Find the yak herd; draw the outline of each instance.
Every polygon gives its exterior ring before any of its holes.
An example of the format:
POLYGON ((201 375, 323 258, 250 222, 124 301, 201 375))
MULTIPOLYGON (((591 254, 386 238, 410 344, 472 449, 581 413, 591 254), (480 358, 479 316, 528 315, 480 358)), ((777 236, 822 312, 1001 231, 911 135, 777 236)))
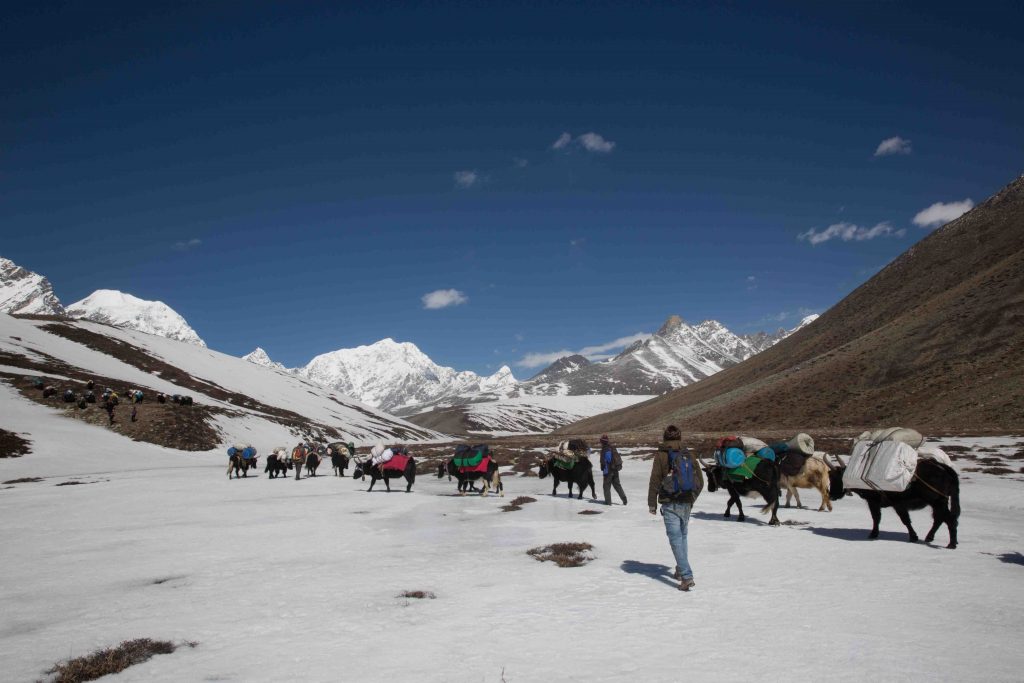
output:
MULTIPOLYGON (((838 457, 817 455, 806 458, 798 472, 783 474, 777 462, 765 459, 758 463, 750 478, 738 482, 727 475, 723 465, 700 460, 710 493, 722 488, 728 495, 724 517, 729 518, 735 504, 740 522, 745 520, 741 498, 748 495, 760 496, 765 503, 760 512, 770 516, 768 525, 780 525, 777 514, 782 490, 787 491, 785 507, 790 507, 791 498, 795 497, 797 506, 802 507, 798 489, 815 489, 822 495, 819 511, 832 510, 832 502, 853 493, 867 502, 873 524, 868 538, 878 538, 882 508, 891 507, 907 528, 910 542, 918 541, 908 511, 931 507, 933 524, 925 538, 926 542, 932 542, 939 528, 945 523, 949 536, 948 549, 956 548, 958 519, 960 514, 959 479, 956 471, 945 463, 923 458, 918 461, 910 485, 902 492, 861 489, 846 490, 842 481, 846 466, 838 457)), ((390 479, 405 478, 407 492, 411 491, 416 475, 416 461, 405 448, 392 448, 406 459, 401 469, 375 464, 334 443, 326 447, 306 446, 301 458, 278 449, 267 458, 265 471, 272 478, 287 476, 289 471, 305 468, 307 476, 315 477, 318 466, 325 455, 331 458, 334 475, 343 477, 351 459, 356 462, 353 477, 359 480, 370 477, 369 492, 381 479, 390 493, 390 479)), ((592 499, 596 497, 593 467, 582 441, 562 442, 558 455, 573 455, 569 461, 556 455, 538 463, 538 478, 552 477, 552 496, 557 495, 559 484, 566 483, 570 498, 576 486, 580 500, 589 487, 592 499)), ((453 457, 439 464, 436 477, 457 480, 457 493, 477 492, 484 496, 491 490, 504 495, 497 463, 491 458, 488 450, 488 459, 477 468, 459 467, 453 457), (479 492, 474 484, 479 482, 483 485, 479 492)), ((228 474, 246 477, 248 469, 256 468, 256 456, 245 458, 240 451, 231 455, 228 474)))

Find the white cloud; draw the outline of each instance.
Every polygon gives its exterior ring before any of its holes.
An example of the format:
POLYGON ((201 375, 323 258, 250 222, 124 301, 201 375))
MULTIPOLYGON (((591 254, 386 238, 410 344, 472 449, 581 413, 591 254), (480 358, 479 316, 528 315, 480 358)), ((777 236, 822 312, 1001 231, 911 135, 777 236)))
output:
POLYGON ((464 304, 469 301, 468 297, 462 292, 455 289, 440 289, 427 293, 421 297, 424 308, 429 310, 438 309, 464 304))
POLYGON ((581 355, 592 361, 603 360, 611 356, 607 352, 618 349, 622 349, 636 341, 651 338, 651 333, 637 333, 632 335, 619 338, 604 344, 584 347, 576 351, 565 349, 553 352, 539 353, 528 353, 516 363, 520 366, 531 368, 547 365, 563 357, 574 355, 581 355))
POLYGON ((884 139, 878 146, 873 156, 882 156, 898 154, 903 155, 909 155, 912 151, 911 141, 897 136, 884 139))
POLYGON ((560 150, 568 146, 572 140, 571 134, 567 132, 563 132, 556 140, 552 145, 552 149, 560 150))
POLYGON ((513 157, 513 166, 516 168, 521 169, 525 168, 529 165, 529 161, 527 159, 518 157, 513 157))
POLYGON ((577 140, 585 149, 592 152, 605 153, 611 152, 615 146, 614 142, 605 139, 599 134, 592 132, 588 132, 579 136, 577 140))
POLYGON ((564 131, 552 145, 551 148, 557 150, 566 149, 570 144, 575 143, 587 151, 597 153, 610 153, 614 148, 616 143, 606 139, 598 133, 593 132, 589 132, 579 135, 574 139, 571 134, 564 131))
POLYGON ((757 278, 755 276, 751 275, 746 278, 748 282, 755 282, 757 278))
POLYGON ((945 203, 938 202, 917 213, 913 219, 913 223, 921 227, 931 227, 943 225, 959 217, 974 207, 972 199, 968 198, 961 201, 945 203))
POLYGON ((175 250, 182 251, 194 248, 200 246, 203 242, 197 238, 193 238, 186 241, 178 241, 171 247, 175 250))
POLYGON ((902 237, 907 232, 902 229, 895 229, 887 222, 879 223, 870 228, 858 226, 852 223, 840 222, 829 226, 824 230, 819 232, 813 228, 798 235, 798 239, 809 241, 813 246, 834 239, 839 239, 845 242, 870 240, 879 237, 887 236, 902 237))
POLYGON ((462 170, 454 173, 453 176, 456 187, 462 189, 467 189, 476 186, 481 180, 479 173, 475 170, 462 170))

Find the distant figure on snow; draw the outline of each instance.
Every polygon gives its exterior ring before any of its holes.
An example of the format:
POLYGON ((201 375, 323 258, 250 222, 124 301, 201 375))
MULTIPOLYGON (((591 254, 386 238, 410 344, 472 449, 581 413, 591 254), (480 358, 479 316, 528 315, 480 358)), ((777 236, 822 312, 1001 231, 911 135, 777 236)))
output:
POLYGON ((292 460, 295 471, 296 471, 295 478, 298 481, 301 477, 301 472, 302 468, 305 464, 307 450, 303 443, 299 442, 292 452, 292 460))
POLYGON ((108 414, 109 422, 108 424, 112 425, 115 420, 114 413, 115 407, 115 403, 108 397, 104 403, 104 408, 108 414))
POLYGON ((137 406, 133 404, 130 417, 130 421, 134 423, 135 422, 137 421, 137 406))
POLYGON ((605 504, 610 506, 612 502, 611 497, 611 489, 613 486, 624 506, 628 502, 619 479, 619 472, 622 468, 622 460, 615 447, 611 445, 607 435, 602 435, 600 441, 600 461, 603 477, 603 487, 605 504))

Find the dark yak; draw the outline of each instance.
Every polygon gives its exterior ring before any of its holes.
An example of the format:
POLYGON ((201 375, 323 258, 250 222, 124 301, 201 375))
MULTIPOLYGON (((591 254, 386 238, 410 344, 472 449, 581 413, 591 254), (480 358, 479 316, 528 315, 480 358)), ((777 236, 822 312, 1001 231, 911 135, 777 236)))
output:
POLYGON ((230 479, 233 470, 236 479, 241 471, 241 477, 247 477, 247 472, 250 468, 256 470, 257 466, 258 455, 251 458, 243 458, 241 453, 235 453, 229 457, 229 463, 227 473, 230 479))
POLYGON ((745 518, 740 497, 752 493, 759 493, 767 504, 760 509, 762 514, 771 513, 769 525, 776 526, 780 524, 777 514, 780 494, 779 484, 780 480, 779 471, 775 463, 765 459, 760 462, 755 469, 753 478, 742 481, 733 481, 725 477, 725 468, 719 465, 711 465, 702 461, 701 465, 706 475, 708 492, 714 492, 721 487, 729 493, 729 498, 724 515, 728 519, 731 515, 731 508, 734 503, 738 509, 738 521, 744 522, 745 518))
POLYGON ((959 491, 959 477, 955 470, 938 461, 923 458, 918 460, 913 478, 908 488, 902 492, 892 492, 856 489, 845 489, 842 480, 846 467, 834 467, 830 474, 830 495, 833 500, 838 500, 848 493, 855 493, 867 502, 874 523, 868 538, 878 538, 882 507, 892 507, 909 532, 908 542, 917 542, 919 538, 912 526, 909 511, 932 507, 933 525, 924 540, 929 543, 933 541, 939 527, 945 522, 949 532, 949 542, 946 548, 953 549, 957 548, 957 529, 960 512, 959 491))
POLYGON ((485 496, 492 487, 500 496, 504 496, 503 487, 498 470, 498 464, 491 458, 488 464, 486 472, 459 472, 460 468, 454 464, 454 459, 450 459, 446 462, 439 464, 437 478, 442 478, 447 473, 450 481, 453 476, 458 482, 457 489, 462 496, 468 490, 476 491, 473 482, 482 479, 483 485, 479 495, 485 496))
POLYGON ((265 473, 269 473, 269 478, 275 478, 279 475, 283 476, 287 476, 287 471, 292 469, 292 464, 290 458, 274 453, 268 456, 265 468, 265 473))
POLYGON ((327 450, 331 457, 332 468, 335 475, 345 477, 345 471, 349 464, 349 457, 350 453, 346 444, 342 443, 338 443, 329 445, 327 450))
POLYGON ((307 476, 316 477, 316 471, 322 459, 320 454, 314 449, 311 449, 306 456, 305 465, 307 476))
POLYGON ((362 480, 364 476, 370 476, 371 482, 367 492, 372 491, 373 487, 377 480, 383 479, 389 493, 391 491, 389 483, 390 479, 401 477, 405 478, 407 482, 406 492, 410 492, 416 476, 416 464, 413 456, 409 456, 405 469, 402 471, 387 469, 382 470, 379 465, 371 465, 369 460, 362 463, 358 463, 353 473, 353 478, 362 480))
POLYGON ((590 486, 592 499, 597 499, 593 471, 593 466, 589 459, 580 457, 571 469, 565 469, 555 466, 556 457, 552 457, 539 465, 538 476, 542 480, 550 474, 553 479, 553 485, 552 496, 556 495, 558 486, 563 481, 567 483, 570 497, 572 496, 572 489, 574 484, 579 487, 579 494, 578 499, 582 499, 585 489, 590 486))

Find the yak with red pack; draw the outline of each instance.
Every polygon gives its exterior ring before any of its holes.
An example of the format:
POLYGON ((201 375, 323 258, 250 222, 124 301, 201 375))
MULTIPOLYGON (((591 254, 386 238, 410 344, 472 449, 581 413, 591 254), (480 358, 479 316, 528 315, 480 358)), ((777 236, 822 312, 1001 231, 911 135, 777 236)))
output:
POLYGON ((589 448, 584 440, 574 439, 569 441, 560 443, 557 454, 538 466, 538 478, 543 479, 549 475, 553 478, 552 496, 557 495, 558 484, 566 481, 571 498, 573 485, 579 486, 579 494, 578 499, 582 499, 585 489, 590 486, 592 500, 597 498, 592 464, 588 458, 589 448))
POLYGON ((447 474, 450 481, 453 477, 458 481, 457 489, 462 496, 469 490, 476 491, 473 482, 482 480, 481 496, 485 496, 492 487, 500 496, 504 496, 503 487, 497 465, 492 456, 489 446, 483 444, 472 446, 465 444, 461 444, 456 447, 454 456, 446 462, 440 464, 437 475, 439 479, 447 474))
POLYGON ((745 518, 740 497, 753 493, 761 494, 766 504, 760 510, 762 514, 771 514, 769 525, 778 526, 780 522, 777 516, 780 494, 780 479, 779 468, 774 460, 753 456, 745 457, 740 465, 733 467, 726 467, 736 461, 726 459, 736 450, 743 454, 743 443, 738 439, 730 437, 719 441, 715 463, 707 463, 702 460, 701 465, 706 476, 708 492, 714 492, 720 488, 726 490, 729 495, 724 517, 731 518, 731 508, 735 504, 738 510, 738 521, 744 522, 745 518))
POLYGON ((396 446, 390 448, 393 454, 391 459, 379 465, 371 464, 370 459, 358 463, 353 473, 353 478, 361 480, 367 475, 372 479, 368 491, 372 491, 374 484, 379 480, 384 480, 388 492, 391 491, 389 481, 394 478, 404 477, 407 482, 406 492, 410 492, 416 476, 416 463, 414 457, 410 455, 407 448, 396 446))

